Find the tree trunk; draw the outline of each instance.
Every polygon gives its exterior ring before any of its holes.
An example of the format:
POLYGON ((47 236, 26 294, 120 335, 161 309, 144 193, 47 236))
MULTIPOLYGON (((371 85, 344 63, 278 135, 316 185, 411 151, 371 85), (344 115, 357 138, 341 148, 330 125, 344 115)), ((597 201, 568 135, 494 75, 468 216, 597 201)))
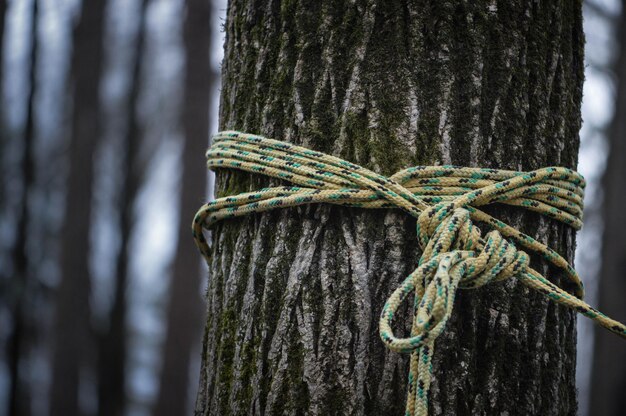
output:
MULTIPOLYGON (((0 80, 4 80, 4 51, 5 53, 4 44, 5 24, 7 13, 7 0, 0 0, 0 80)), ((0 109, 0 151, 5 152, 5 147, 8 140, 6 140, 7 135, 7 127, 5 121, 5 117, 7 117, 5 108, 0 109)), ((0 186, 0 201, 6 201, 5 194, 5 186, 0 186)), ((0 99, 4 104, 4 87, 3 82, 0 82, 0 99)))
MULTIPOLYGON (((5 24, 7 13, 7 0, 0 0, 0 79, 4 79, 4 46, 5 24)), ((0 111, 0 128, 3 130, 0 130, 0 138, 3 138, 6 133, 5 129, 6 127, 4 123, 5 111, 0 111)), ((3 85, 0 85, 0 97, 3 97, 4 92, 3 85)))
POLYGON ((98 347, 98 414, 102 416, 123 416, 126 404, 126 387, 127 337, 127 300, 126 293, 128 282, 131 281, 129 262, 131 255, 131 239, 135 221, 134 208, 145 170, 145 164, 140 161, 140 144, 143 133, 140 125, 139 98, 141 89, 145 46, 147 11, 150 0, 142 0, 139 12, 137 37, 134 47, 134 55, 131 67, 131 81, 127 107, 128 125, 122 144, 121 157, 123 161, 124 174, 119 197, 118 210, 120 214, 120 247, 114 277, 114 297, 108 318, 108 327, 101 335, 98 347))
MULTIPOLYGON (((624 304, 623 296, 626 291, 626 242, 624 238, 623 215, 626 204, 626 145, 624 138, 626 134, 626 120, 624 116, 626 109, 626 11, 623 7, 619 27, 619 56, 615 69, 617 81, 614 118, 609 135, 609 150, 607 164, 603 179, 604 200, 603 205, 604 230, 603 235, 601 266, 599 281, 599 305, 602 311, 623 323, 626 319, 626 308, 624 304)), ((623 344, 600 331, 595 330, 595 348, 591 387, 591 408, 594 415, 619 416, 626 414, 626 351, 623 344)))
MULTIPOLYGON (((33 285, 28 254, 30 211, 29 199, 34 181, 34 161, 33 148, 35 137, 35 102, 37 86, 37 65, 39 44, 38 31, 39 7, 38 0, 34 0, 32 5, 31 24, 31 43, 29 69, 29 87, 26 118, 23 136, 23 158, 21 162, 21 169, 22 192, 17 223, 17 234, 12 252, 13 264, 13 275, 11 285, 12 300, 10 299, 13 323, 7 344, 8 350, 10 384, 9 395, 9 414, 16 416, 30 414, 30 403, 29 388, 23 364, 29 361, 29 340, 32 336, 31 317, 27 303, 33 285)), ((0 13, 4 14, 4 6, 1 6, 0 13)), ((0 25, 0 32, 4 26, 0 25)))
POLYGON ((177 248, 173 269, 167 313, 167 335, 165 339, 163 366, 160 377, 160 389, 155 410, 156 416, 181 415, 189 413, 189 374, 192 351, 198 348, 201 336, 202 320, 202 302, 200 296, 200 268, 193 242, 189 237, 189 217, 198 207, 198 196, 205 192, 207 173, 203 163, 203 155, 208 143, 210 102, 211 90, 215 78, 211 70, 209 53, 211 44, 211 2, 204 0, 187 0, 186 5, 184 29, 184 41, 186 57, 184 88, 184 98, 181 118, 184 135, 182 167, 180 210, 180 219, 177 248))
MULTIPOLYGON (((7 0, 0 0, 0 63, 3 63, 0 66, 0 79, 4 79, 3 77, 4 63, 3 65, 4 59, 4 44, 5 24, 7 12, 7 0)), ((0 92, 3 92, 3 88, 4 87, 0 86, 0 92)), ((5 127, 3 122, 0 126, 5 127)), ((3 130, 2 132, 3 136, 5 133, 3 130)), ((3 113, 0 117, 4 117, 3 113)))
POLYGON ((86 360, 90 322, 90 288, 89 253, 94 150, 100 133, 100 85, 103 49, 103 37, 106 0, 88 0, 83 2, 81 14, 74 30, 71 68, 73 103, 71 137, 69 145, 69 170, 65 219, 62 232, 61 265, 62 274, 56 301, 51 389, 51 415, 73 416, 79 414, 79 389, 81 382, 81 374, 86 360))
MULTIPOLYGON (((347 159, 387 175, 411 165, 449 164, 527 170, 553 165, 576 167, 583 77, 583 37, 580 1, 418 1, 270 1, 234 0, 228 6, 220 117, 221 129, 237 129, 300 144, 347 159)), ((415 267, 419 256, 414 220, 397 210, 367 210, 330 206, 311 206, 279 210, 226 221, 214 227, 202 372, 196 414, 403 414, 409 357, 387 351, 378 336, 378 318, 386 298, 415 267)), ((451 321, 438 341, 433 363, 434 379, 430 394, 430 412, 434 415, 576 415, 577 406, 575 386, 575 315, 513 280, 458 294, 451 321)), ((548 244, 571 261, 574 248, 574 231, 539 215, 510 208, 495 207, 488 211, 548 244)), ((244 173, 221 171, 218 178, 221 194, 232 194, 268 183, 244 173)), ((534 259, 533 266, 558 283, 562 274, 534 259)), ((406 312, 396 320, 408 333, 410 322, 406 312)))

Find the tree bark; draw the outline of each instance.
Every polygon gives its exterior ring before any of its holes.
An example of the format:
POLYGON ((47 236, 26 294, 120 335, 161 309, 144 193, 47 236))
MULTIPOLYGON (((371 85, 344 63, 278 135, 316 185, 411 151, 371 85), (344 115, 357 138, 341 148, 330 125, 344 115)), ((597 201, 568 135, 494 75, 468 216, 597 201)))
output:
POLYGON ((73 101, 71 136, 69 147, 69 170, 65 219, 62 231, 61 266, 62 274, 57 296, 53 347, 50 415, 74 416, 80 414, 79 401, 79 389, 81 382, 81 375, 87 356, 87 348, 89 340, 90 314, 89 300, 91 287, 89 265, 90 232, 93 173, 93 157, 97 140, 100 134, 100 85, 102 66, 104 21, 106 0, 88 0, 83 2, 80 17, 73 33, 73 47, 71 65, 71 74, 73 101))
MULTIPOLYGON (((618 23, 619 37, 619 57, 615 67, 615 73, 617 81, 614 118, 609 134, 609 148, 607 164, 603 179, 603 208, 604 228, 602 246, 601 268, 599 278, 599 306, 603 312, 621 322, 626 321, 626 309, 623 296, 626 291, 626 242, 624 238, 623 217, 626 196, 623 191, 626 187, 626 120, 624 116, 626 109, 626 14, 622 8, 622 16, 618 23)), ((620 416, 626 414, 626 398, 623 393, 626 389, 626 351, 622 343, 596 329, 595 334, 594 357, 591 386, 591 414, 611 416, 620 416)))
MULTIPOLYGON (((228 6, 219 128, 236 129, 300 144, 347 159, 387 175, 412 165, 449 164, 527 170, 553 165, 576 167, 583 77, 583 37, 581 1, 382 1, 274 1, 232 0, 228 6)), ((403 414, 409 357, 387 351, 378 336, 378 316, 387 297, 415 266, 419 256, 414 220, 395 210, 366 210, 329 206, 311 206, 278 210, 222 222, 214 228, 202 370, 196 414, 403 414)), ((577 406, 575 386, 575 315, 512 280, 458 294, 452 319, 436 344, 429 412, 434 415, 576 415, 577 406)), ((495 206, 489 211, 556 249, 569 260, 573 259, 574 231, 536 214, 495 206)), ((218 177, 221 196, 267 185, 265 179, 238 172, 220 171, 218 177)), ((560 284, 561 273, 534 259, 533 266, 560 284)), ((410 329, 407 310, 396 325, 410 329)))
POLYGON ((184 133, 180 206, 180 218, 177 247, 169 293, 169 304, 167 310, 167 335, 165 339, 163 366, 160 377, 160 391, 155 409, 155 415, 161 416, 189 414, 189 378, 192 352, 200 346, 202 323, 202 303, 200 292, 200 264, 192 241, 189 237, 189 218, 198 207, 198 196, 205 193, 207 174, 203 161, 203 155, 208 145, 210 103, 212 86, 215 80, 210 61, 212 3, 205 0, 187 0, 183 33, 186 61, 184 81, 184 97, 181 118, 184 133))

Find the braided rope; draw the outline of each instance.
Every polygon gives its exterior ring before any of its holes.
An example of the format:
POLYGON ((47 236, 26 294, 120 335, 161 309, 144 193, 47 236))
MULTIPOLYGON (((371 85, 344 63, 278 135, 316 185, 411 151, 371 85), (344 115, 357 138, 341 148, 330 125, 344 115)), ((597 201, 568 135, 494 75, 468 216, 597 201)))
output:
POLYGON ((500 203, 526 208, 567 224, 578 230, 582 225, 582 204, 585 182, 581 175, 567 168, 549 167, 529 172, 447 166, 421 166, 405 169, 388 178, 342 159, 280 141, 233 131, 227 131, 216 134, 211 148, 207 152, 207 167, 238 169, 288 181, 296 186, 278 186, 221 198, 203 205, 194 218, 192 226, 196 243, 207 262, 211 262, 211 253, 202 229, 209 228, 218 221, 281 207, 289 207, 314 203, 326 203, 365 208, 400 208, 417 219, 417 234, 422 251, 418 266, 389 297, 382 311, 379 324, 380 337, 390 350, 411 353, 405 415, 426 416, 428 411, 428 395, 432 374, 431 362, 436 338, 440 335, 450 317, 458 288, 477 288, 489 283, 515 277, 524 284, 542 293, 551 300, 580 312, 606 329, 626 338, 626 326, 609 318, 583 301, 583 285, 576 272, 563 257, 547 246, 478 209, 482 205, 500 203), (509 238, 525 248, 539 254, 553 265, 561 268, 575 288, 574 296, 549 281, 529 266, 529 256, 503 237, 509 238), (413 319, 410 337, 396 338, 391 326, 395 313, 410 293, 414 294, 413 319), (494 229, 483 236, 474 221, 485 223, 494 229))

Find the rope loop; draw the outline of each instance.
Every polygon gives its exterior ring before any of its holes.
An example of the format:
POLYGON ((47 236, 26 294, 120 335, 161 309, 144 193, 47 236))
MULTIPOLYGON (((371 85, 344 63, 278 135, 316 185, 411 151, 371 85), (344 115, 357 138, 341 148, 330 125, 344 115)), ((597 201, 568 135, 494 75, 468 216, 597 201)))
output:
MULTIPOLYGON (((524 252, 519 250, 496 230, 487 233, 485 243, 481 244, 479 228, 473 225, 469 211, 459 208, 450 211, 442 207, 436 207, 425 212, 446 213, 436 227, 423 250, 420 266, 391 294, 381 312, 380 331, 381 338, 391 350, 399 352, 412 352, 423 345, 424 340, 434 341, 443 329, 451 314, 454 297, 458 288, 477 288, 492 282, 504 280, 527 271, 530 257, 524 252), (400 306, 410 293, 414 293, 415 300, 413 318, 414 324, 409 338, 397 338, 391 328, 392 321, 400 306)), ((427 229, 432 215, 421 215, 418 220, 418 227, 422 230, 427 229)))
POLYGON ((417 267, 388 298, 380 315, 379 332, 382 341, 391 351, 411 353, 405 416, 426 416, 428 412, 428 395, 432 374, 432 358, 435 340, 443 331, 451 315, 458 288, 472 289, 513 277, 553 301, 582 313, 606 329, 626 338, 626 327, 583 302, 583 285, 575 270, 562 256, 542 243, 478 209, 487 204, 505 204, 524 208, 541 214, 579 229, 582 225, 584 179, 577 172, 561 167, 549 167, 530 172, 448 166, 419 166, 405 169, 388 178, 345 160, 291 144, 241 132, 227 131, 216 134, 207 155, 209 168, 227 168, 241 170, 291 182, 292 186, 277 186, 217 199, 202 206, 192 224, 193 236, 202 255, 211 263, 212 251, 202 232, 221 220, 286 207, 315 203, 325 203, 362 208, 398 208, 417 219, 416 231, 422 254, 417 267), (530 267, 529 254, 517 248, 516 244, 541 256, 552 265, 561 269, 575 288, 572 295, 554 284, 530 267), (404 338, 395 335, 391 327, 401 305, 413 293, 412 321, 410 335, 404 338), (475 221, 486 224, 492 229, 483 237, 475 221))

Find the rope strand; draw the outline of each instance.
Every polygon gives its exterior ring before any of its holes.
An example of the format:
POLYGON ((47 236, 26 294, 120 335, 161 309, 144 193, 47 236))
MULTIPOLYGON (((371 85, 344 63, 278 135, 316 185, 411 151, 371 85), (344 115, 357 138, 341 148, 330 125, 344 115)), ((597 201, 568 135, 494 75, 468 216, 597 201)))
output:
POLYGON ((515 277, 524 284, 560 304, 576 310, 610 331, 626 338, 626 326, 609 318, 583 301, 584 289, 578 274, 565 259, 549 247, 482 211, 478 207, 495 203, 517 206, 548 216, 578 230, 582 225, 584 179, 577 172, 561 167, 549 167, 530 172, 448 166, 421 166, 405 169, 388 178, 345 160, 291 144, 235 131, 226 131, 216 134, 211 148, 207 152, 207 167, 236 169, 256 173, 291 182, 295 186, 278 186, 221 198, 203 205, 194 218, 192 229, 197 246, 207 262, 211 262, 211 252, 203 232, 220 220, 273 209, 316 203, 327 203, 364 208, 400 208, 417 219, 417 235, 422 251, 418 268, 408 276, 387 300, 381 313, 379 324, 380 338, 391 351, 411 353, 405 416, 426 416, 428 412, 428 396, 432 375, 431 362, 436 339, 443 331, 451 315, 457 288, 477 288, 489 283, 515 277), (574 288, 574 296, 555 285, 529 266, 529 256, 506 238, 540 255, 551 264, 562 269, 574 288), (414 296, 411 335, 406 338, 397 337, 391 327, 395 313, 411 292, 414 296), (493 229, 483 237, 475 221, 484 223, 493 229))

